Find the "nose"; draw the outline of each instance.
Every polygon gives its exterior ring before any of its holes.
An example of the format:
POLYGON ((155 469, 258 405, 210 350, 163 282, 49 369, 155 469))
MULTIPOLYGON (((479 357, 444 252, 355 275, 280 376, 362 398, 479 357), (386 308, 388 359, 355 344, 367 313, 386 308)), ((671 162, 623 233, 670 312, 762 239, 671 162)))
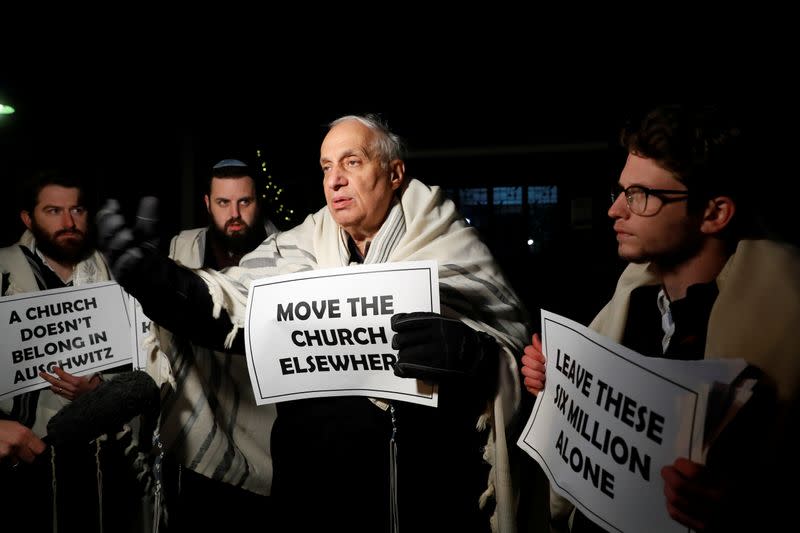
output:
POLYGON ((624 192, 621 191, 614 200, 608 211, 608 216, 613 219, 627 218, 631 215, 625 198, 624 192))
POLYGON ((70 209, 64 209, 62 212, 62 217, 61 223, 63 228, 68 229, 74 229, 76 226, 73 214, 70 209))
POLYGON ((344 186, 348 183, 344 172, 337 166, 333 166, 330 170, 325 177, 325 186, 330 189, 335 191, 344 186))
POLYGON ((240 216, 240 206, 238 202, 231 202, 231 206, 229 214, 231 219, 232 218, 239 218, 240 216))

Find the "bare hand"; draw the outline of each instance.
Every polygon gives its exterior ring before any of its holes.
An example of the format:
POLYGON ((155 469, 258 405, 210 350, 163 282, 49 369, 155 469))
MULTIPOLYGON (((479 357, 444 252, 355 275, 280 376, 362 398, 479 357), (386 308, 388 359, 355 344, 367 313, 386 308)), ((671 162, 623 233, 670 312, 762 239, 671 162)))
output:
POLYGON ((65 371, 59 367, 54 368, 56 376, 44 372, 40 372, 40 377, 53 385, 49 388, 56 394, 72 401, 86 393, 92 391, 100 384, 101 380, 99 374, 94 374, 90 376, 75 376, 65 371))
POLYGON ((526 388, 531 394, 536 395, 543 390, 545 381, 545 357, 542 352, 542 348, 541 341, 538 334, 532 335, 532 345, 529 345, 524 348, 524 354, 521 360, 522 364, 521 372, 524 377, 524 384, 526 388))
POLYGON ((9 420, 0 420, 0 460, 8 458, 13 468, 21 461, 29 463, 33 461, 35 457, 43 452, 46 447, 45 443, 40 439, 27 427, 17 422, 9 420))
POLYGON ((664 492, 667 502, 667 508, 671 517, 678 522, 697 531, 704 531, 709 525, 710 520, 721 505, 723 498, 724 490, 720 482, 713 477, 705 466, 691 461, 685 458, 679 458, 670 466, 664 466, 661 470, 661 475, 664 480, 664 492))

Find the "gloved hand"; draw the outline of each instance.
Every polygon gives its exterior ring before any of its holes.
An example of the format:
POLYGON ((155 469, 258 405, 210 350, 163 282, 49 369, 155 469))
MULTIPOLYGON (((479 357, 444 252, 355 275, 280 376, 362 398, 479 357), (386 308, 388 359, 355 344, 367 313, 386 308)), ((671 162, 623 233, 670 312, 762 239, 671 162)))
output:
MULTIPOLYGON (((99 249, 105 254, 115 279, 125 290, 139 301, 145 313, 156 323, 177 335, 186 337, 196 344, 219 350, 225 348, 225 341, 233 326, 229 316, 224 311, 215 319, 212 312, 214 305, 205 282, 191 270, 182 267, 164 255, 157 253, 158 243, 158 200, 153 197, 145 197, 140 200, 134 229, 127 228, 117 200, 108 200, 97 216, 99 249)), ((230 351, 245 354, 243 333, 236 336, 230 351)))
POLYGON ((396 333, 392 341, 392 347, 398 350, 398 361, 393 369, 397 376, 438 382, 453 379, 475 378, 483 375, 493 385, 496 379, 497 361, 499 347, 493 337, 483 332, 474 330, 459 320, 445 318, 436 313, 424 312, 398 313, 391 317, 391 327, 396 333))
POLYGON ((147 254, 157 250, 158 244, 158 200, 154 197, 145 197, 140 200, 135 224, 133 229, 126 227, 124 218, 120 212, 119 203, 114 199, 107 200, 104 206, 98 211, 96 219, 98 231, 98 247, 105 255, 115 279, 121 281, 138 266, 147 254))

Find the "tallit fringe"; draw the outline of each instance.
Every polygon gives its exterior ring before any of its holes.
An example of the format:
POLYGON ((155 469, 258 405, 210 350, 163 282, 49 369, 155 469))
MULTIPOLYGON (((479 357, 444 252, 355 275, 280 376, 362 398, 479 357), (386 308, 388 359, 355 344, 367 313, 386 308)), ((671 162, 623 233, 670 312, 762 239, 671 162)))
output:
MULTIPOLYGON (((480 431, 484 431, 488 426, 490 430, 486 446, 483 449, 482 459, 490 465, 487 483, 487 487, 479 498, 479 509, 485 510, 490 501, 496 499, 496 464, 495 436, 494 429, 491 424, 492 416, 491 407, 480 416, 476 424, 476 428, 480 431)), ((493 533, 499 532, 496 508, 490 518, 490 526, 493 533)))
POLYGON ((213 303, 212 315, 215 319, 219 317, 224 304, 224 296, 221 284, 217 283, 218 279, 217 279, 205 270, 195 270, 195 273, 199 275, 206 283, 210 295, 213 303))
POLYGON ((242 319, 233 312, 234 307, 231 305, 226 305, 224 288, 228 289, 227 293, 231 294, 231 289, 236 293, 235 289, 220 276, 216 276, 207 270, 195 270, 196 273, 205 281, 213 303, 212 316, 215 318, 219 318, 222 309, 224 308, 228 313, 233 324, 232 328, 226 337, 224 343, 225 348, 231 348, 239 329, 243 326, 242 319), (223 287, 228 284, 230 287, 223 287))

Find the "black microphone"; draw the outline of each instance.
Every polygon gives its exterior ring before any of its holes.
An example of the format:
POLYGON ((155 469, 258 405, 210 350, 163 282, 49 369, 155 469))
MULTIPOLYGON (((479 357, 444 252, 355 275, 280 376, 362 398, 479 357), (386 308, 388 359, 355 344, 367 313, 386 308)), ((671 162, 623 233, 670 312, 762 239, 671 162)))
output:
POLYGON ((87 443, 106 433, 118 431, 122 425, 138 415, 143 415, 155 418, 159 412, 160 402, 160 391, 154 380, 141 369, 121 374, 99 384, 96 389, 78 398, 62 408, 48 423, 46 441, 57 446, 78 443, 87 443))

